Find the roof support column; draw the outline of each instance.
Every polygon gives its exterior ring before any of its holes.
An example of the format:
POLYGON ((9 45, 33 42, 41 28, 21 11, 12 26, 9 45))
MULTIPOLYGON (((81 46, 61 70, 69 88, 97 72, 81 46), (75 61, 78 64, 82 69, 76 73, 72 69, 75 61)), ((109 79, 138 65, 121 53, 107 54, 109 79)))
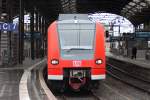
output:
POLYGON ((31 59, 34 60, 35 59, 34 50, 35 52, 34 47, 34 31, 35 33, 34 28, 34 8, 32 8, 31 11, 31 16, 30 21, 31 19, 30 23, 31 21, 30 26, 31 33, 30 31, 31 37, 31 59))
POLYGON ((42 57, 44 57, 44 17, 42 15, 41 20, 41 32, 42 44, 42 49, 43 47, 42 53, 42 57))
POLYGON ((39 40, 40 37, 39 36, 38 25, 39 21, 37 20, 39 20, 38 16, 39 18, 38 13, 36 10, 35 15, 36 21, 35 25, 35 29, 37 34, 36 43, 36 50, 34 51, 36 51, 35 55, 36 53, 36 58, 39 58, 39 53, 40 45, 39 47, 40 43, 39 45, 40 38, 39 40))
POLYGON ((43 45, 43 19, 42 21, 43 18, 44 17, 39 14, 39 32, 41 33, 41 37, 40 40, 41 38, 40 45, 41 43, 40 48, 40 56, 43 57, 44 56, 43 53, 44 50, 43 45))
POLYGON ((35 16, 36 20, 36 25, 35 23, 36 27, 35 25, 36 28, 35 28, 38 33, 38 26, 39 20, 38 16, 39 18, 38 13, 36 10, 35 14, 36 18, 35 16))
POLYGON ((20 0, 20 4, 19 15, 19 63, 22 64, 23 63, 24 55, 24 51, 23 53, 24 47, 24 1, 22 0, 20 0))
POLYGON ((45 53, 47 56, 47 40, 48 32, 47 32, 49 25, 48 21, 45 17, 45 24, 44 22, 45 26, 44 24, 45 28, 44 27, 45 30, 45 53))
POLYGON ((38 30, 41 34, 41 26, 40 28, 41 24, 41 17, 39 12, 38 17, 38 30))
POLYGON ((46 29, 45 31, 46 24, 45 26, 46 22, 45 17, 43 17, 43 43, 44 41, 43 45, 44 51, 44 57, 46 54, 46 29))

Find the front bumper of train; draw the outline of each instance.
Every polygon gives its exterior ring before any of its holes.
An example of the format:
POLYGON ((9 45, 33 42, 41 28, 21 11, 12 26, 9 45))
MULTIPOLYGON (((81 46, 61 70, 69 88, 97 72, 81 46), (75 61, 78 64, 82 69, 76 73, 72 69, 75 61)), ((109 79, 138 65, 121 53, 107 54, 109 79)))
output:
MULTIPOLYGON (((66 70, 63 70, 68 68, 50 68, 48 70, 48 80, 63 80, 65 78, 70 77, 68 73, 66 76, 65 71, 66 70)), ((89 76, 85 76, 88 78, 92 80, 101 80, 106 78, 105 71, 105 69, 103 68, 90 68, 89 73, 91 74, 89 76)), ((81 68, 81 70, 84 69, 86 68, 81 68)), ((72 69, 73 68, 69 68, 68 69, 72 69)))
MULTIPOLYGON (((63 80, 63 75, 48 75, 48 80, 63 80)), ((104 74, 100 74, 102 75, 91 75, 91 80, 101 80, 106 78, 106 75, 104 74)))

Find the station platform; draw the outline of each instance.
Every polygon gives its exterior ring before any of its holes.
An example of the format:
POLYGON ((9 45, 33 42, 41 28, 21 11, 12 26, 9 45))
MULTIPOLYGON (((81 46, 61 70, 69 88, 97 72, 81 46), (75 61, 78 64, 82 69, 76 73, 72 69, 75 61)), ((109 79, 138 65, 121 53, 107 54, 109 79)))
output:
POLYGON ((25 59, 22 65, 19 64, 14 66, 10 66, 0 67, 0 100, 19 100, 19 84, 23 73, 25 69, 26 69, 38 62, 42 60, 43 59, 37 59, 33 60, 29 59, 25 59))
POLYGON ((11 65, 5 66, 7 65, 3 66, 0 66, 0 69, 7 69, 5 70, 9 69, 7 70, 20 69, 26 69, 33 65, 34 64, 41 60, 42 59, 38 59, 32 60, 30 58, 26 58, 23 62, 23 64, 11 65))
POLYGON ((132 59, 128 57, 125 57, 121 55, 116 55, 110 52, 106 52, 106 57, 107 57, 119 60, 121 61, 130 63, 141 67, 150 69, 150 61, 145 59, 146 58, 140 58, 132 59))

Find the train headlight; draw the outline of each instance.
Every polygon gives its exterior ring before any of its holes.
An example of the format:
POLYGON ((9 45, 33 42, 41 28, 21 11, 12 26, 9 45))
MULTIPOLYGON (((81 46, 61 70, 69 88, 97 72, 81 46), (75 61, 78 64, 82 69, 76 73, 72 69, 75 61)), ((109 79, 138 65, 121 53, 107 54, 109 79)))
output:
POLYGON ((102 60, 101 59, 97 59, 95 63, 99 65, 100 64, 102 64, 102 60))
POLYGON ((51 59, 51 64, 54 65, 55 65, 59 64, 59 60, 55 59, 53 59, 52 61, 51 59))

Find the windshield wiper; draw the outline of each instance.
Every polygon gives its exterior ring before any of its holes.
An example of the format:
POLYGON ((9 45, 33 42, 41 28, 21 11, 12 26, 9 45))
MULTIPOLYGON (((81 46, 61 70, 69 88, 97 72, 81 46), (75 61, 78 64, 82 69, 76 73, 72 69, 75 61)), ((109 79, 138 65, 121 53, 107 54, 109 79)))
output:
POLYGON ((66 51, 69 52, 73 50, 91 50, 93 49, 85 48, 71 48, 66 51))

